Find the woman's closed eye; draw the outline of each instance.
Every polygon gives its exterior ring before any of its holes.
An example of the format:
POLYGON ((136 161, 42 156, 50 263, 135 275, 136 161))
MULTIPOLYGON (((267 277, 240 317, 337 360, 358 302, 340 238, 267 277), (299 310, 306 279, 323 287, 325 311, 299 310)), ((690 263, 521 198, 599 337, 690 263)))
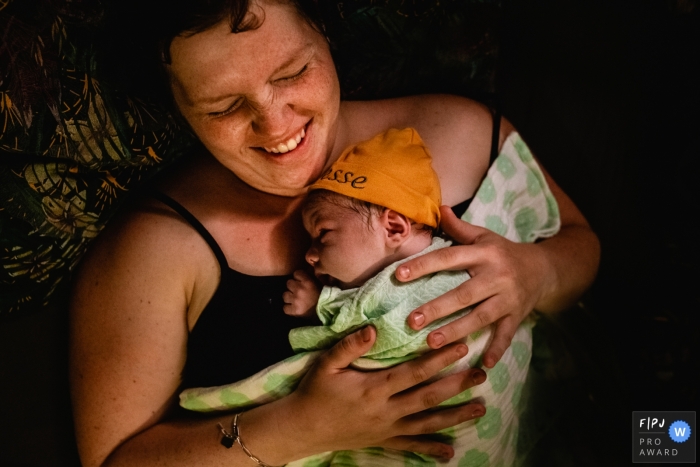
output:
POLYGON ((308 64, 305 64, 301 69, 289 76, 283 77, 275 81, 283 83, 289 82, 292 82, 300 78, 307 72, 308 68, 308 64))
POLYGON ((229 107, 222 111, 218 112, 209 112, 209 116, 216 118, 221 117, 222 117, 231 113, 238 109, 242 104, 243 102, 243 98, 239 98, 230 105, 229 107))
MULTIPOLYGON (((222 111, 218 112, 210 112, 209 116, 216 118, 222 117, 234 112, 239 108, 240 108, 245 99, 241 98, 236 100, 233 104, 226 109, 222 111)), ((301 68, 301 69, 290 76, 280 78, 276 81, 284 83, 288 82, 292 82, 304 76, 308 69, 308 63, 301 68)))

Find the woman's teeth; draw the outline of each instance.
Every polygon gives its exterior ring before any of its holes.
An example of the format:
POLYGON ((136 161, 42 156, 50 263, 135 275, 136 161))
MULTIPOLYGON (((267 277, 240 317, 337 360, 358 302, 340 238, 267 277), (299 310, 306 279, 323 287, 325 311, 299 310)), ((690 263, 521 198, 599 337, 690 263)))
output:
POLYGON ((273 148, 264 147, 265 151, 269 153, 285 153, 290 151, 296 148, 301 141, 305 136, 305 130, 303 127, 300 132, 295 136, 290 139, 284 143, 280 143, 280 144, 273 148))

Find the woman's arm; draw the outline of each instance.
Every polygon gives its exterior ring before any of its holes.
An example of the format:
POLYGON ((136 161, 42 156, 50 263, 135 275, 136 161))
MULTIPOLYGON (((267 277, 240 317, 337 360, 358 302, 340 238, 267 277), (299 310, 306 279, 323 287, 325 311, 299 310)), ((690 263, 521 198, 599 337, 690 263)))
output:
MULTIPOLYGON (((177 420, 169 417, 176 400, 185 359, 188 329, 187 308, 211 292, 206 279, 219 266, 205 242, 182 223, 164 214, 135 213, 102 236, 85 259, 77 279, 71 310, 71 380, 76 436, 83 466, 120 465, 254 465, 238 446, 228 450, 221 446, 217 422, 229 428, 232 414, 197 420, 177 420)), ((464 345, 453 345, 386 371, 364 373, 346 369, 347 365, 367 351, 377 337, 372 327, 349 336, 327 352, 307 375, 296 392, 286 398, 246 412, 240 421, 242 436, 248 448, 266 462, 276 466, 318 452, 374 446, 411 450, 441 457, 451 457, 451 447, 419 436, 484 414, 484 407, 478 404, 426 413, 422 411, 484 380, 484 374, 478 370, 453 375, 428 385, 415 387, 467 352, 464 345)))
MULTIPOLYGON (((514 243, 488 230, 471 225, 456 218, 449 208, 443 206, 441 227, 461 245, 434 252, 406 263, 397 270, 396 277, 402 281, 408 281, 439 270, 466 269, 473 278, 454 290, 416 309, 408 318, 408 325, 414 329, 419 329, 433 321, 464 307, 477 305, 472 313, 433 332, 428 336, 428 343, 433 349, 454 341, 492 323, 497 324, 494 338, 484 357, 484 365, 493 368, 508 347, 517 327, 532 309, 554 313, 569 306, 592 284, 599 265, 600 247, 597 237, 582 214, 573 202, 543 168, 546 180, 558 204, 561 218, 561 230, 554 237, 532 244, 514 243)), ((501 143, 515 128, 504 118, 501 128, 501 143)))

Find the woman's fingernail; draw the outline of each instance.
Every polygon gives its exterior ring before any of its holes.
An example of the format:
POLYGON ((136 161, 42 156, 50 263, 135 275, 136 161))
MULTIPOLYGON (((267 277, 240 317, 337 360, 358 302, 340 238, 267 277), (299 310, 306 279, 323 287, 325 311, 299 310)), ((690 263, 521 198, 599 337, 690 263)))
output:
POLYGON ((474 383, 479 384, 483 383, 485 381, 486 377, 486 375, 484 371, 478 370, 479 371, 475 371, 472 375, 472 379, 474 383))
POLYGON ((481 417, 485 414, 484 413, 483 409, 479 408, 477 408, 472 412, 472 416, 475 417, 481 417))
POLYGON ((369 326, 365 326, 361 331, 361 336, 364 342, 369 342, 371 338, 371 331, 369 326))
POLYGON ((437 346, 442 346, 445 341, 445 338, 443 334, 439 333, 436 333, 432 335, 432 343, 437 346))
POLYGON ((464 357, 468 352, 468 349, 466 345, 459 345, 456 347, 456 351, 457 353, 460 357, 464 357))
POLYGON ((425 316, 420 312, 415 312, 412 317, 413 321, 414 324, 418 326, 422 326, 425 321, 425 316))
POLYGON ((400 266, 397 270, 397 277, 402 278, 400 279, 405 279, 409 277, 410 271, 408 267, 406 266, 400 266))

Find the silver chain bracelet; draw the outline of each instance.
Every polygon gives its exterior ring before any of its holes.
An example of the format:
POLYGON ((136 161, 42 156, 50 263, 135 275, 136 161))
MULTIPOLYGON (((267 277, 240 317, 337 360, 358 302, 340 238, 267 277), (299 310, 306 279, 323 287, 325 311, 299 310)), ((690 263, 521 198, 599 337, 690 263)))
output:
POLYGON ((217 423, 218 428, 223 436, 221 440, 221 444, 228 449, 232 447, 237 442, 248 457, 257 463, 260 467, 274 467, 264 462, 257 457, 246 447, 241 438, 240 430, 238 424, 240 413, 236 413, 232 422, 232 432, 227 431, 220 423, 217 423))

